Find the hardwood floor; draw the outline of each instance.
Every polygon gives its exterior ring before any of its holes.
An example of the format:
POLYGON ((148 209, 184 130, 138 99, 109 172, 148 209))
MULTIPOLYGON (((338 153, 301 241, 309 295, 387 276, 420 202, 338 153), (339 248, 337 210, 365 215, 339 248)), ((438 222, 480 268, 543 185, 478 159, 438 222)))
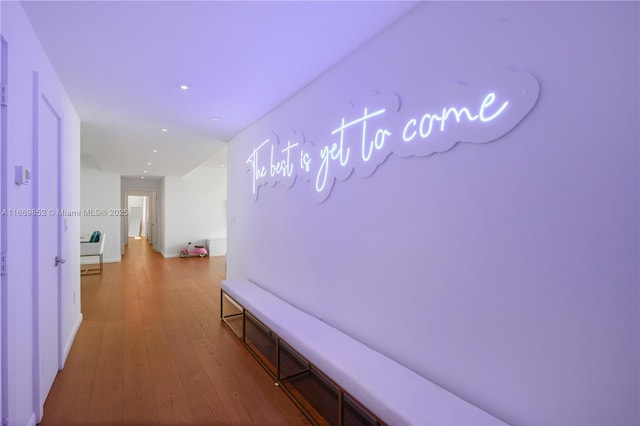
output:
POLYGON ((219 284, 225 273, 224 257, 173 259, 165 259, 142 240, 129 239, 127 251, 121 263, 105 264, 102 275, 82 276, 81 283, 83 321, 63 370, 59 372, 45 404, 42 425, 153 425, 166 424, 201 425, 308 425, 306 419, 219 319, 219 284))

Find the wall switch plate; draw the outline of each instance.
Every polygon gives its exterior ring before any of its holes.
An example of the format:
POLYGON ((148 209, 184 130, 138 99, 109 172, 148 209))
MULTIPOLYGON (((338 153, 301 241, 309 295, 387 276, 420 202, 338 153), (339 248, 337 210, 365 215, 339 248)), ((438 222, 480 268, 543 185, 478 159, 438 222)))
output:
POLYGON ((16 166, 15 169, 15 183, 19 185, 27 185, 30 183, 31 179, 31 173, 29 170, 22 166, 16 166))

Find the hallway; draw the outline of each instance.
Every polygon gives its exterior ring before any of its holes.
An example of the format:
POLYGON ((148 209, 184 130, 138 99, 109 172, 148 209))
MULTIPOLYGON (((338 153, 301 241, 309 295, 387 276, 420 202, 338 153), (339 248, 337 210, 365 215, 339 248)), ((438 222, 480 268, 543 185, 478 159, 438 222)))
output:
POLYGON ((45 405, 42 425, 137 425, 180 424, 193 425, 232 424, 259 425, 308 424, 305 418, 255 361, 219 319, 219 285, 225 274, 225 257, 174 259, 165 259, 143 240, 130 239, 121 263, 105 264, 102 275, 83 276, 81 284, 83 321, 63 370, 58 373, 45 405))

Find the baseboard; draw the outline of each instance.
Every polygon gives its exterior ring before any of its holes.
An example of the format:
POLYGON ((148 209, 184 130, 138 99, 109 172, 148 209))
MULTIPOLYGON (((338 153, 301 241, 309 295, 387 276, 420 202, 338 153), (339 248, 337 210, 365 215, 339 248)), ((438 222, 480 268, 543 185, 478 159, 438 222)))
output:
MULTIPOLYGON (((99 259, 100 258, 96 257, 95 258, 83 259, 81 259, 80 264, 81 265, 94 265, 99 263, 99 259)), ((118 263, 122 261, 122 256, 118 256, 120 257, 103 258, 103 263, 118 263)))
POLYGON ((70 351, 76 335, 83 320, 83 315, 80 313, 69 337, 64 345, 63 358, 61 363, 63 368, 70 351))
POLYGON ((37 417, 35 413, 32 413, 32 414, 30 418, 28 424, 27 422, 27 426, 36 426, 37 422, 37 417))

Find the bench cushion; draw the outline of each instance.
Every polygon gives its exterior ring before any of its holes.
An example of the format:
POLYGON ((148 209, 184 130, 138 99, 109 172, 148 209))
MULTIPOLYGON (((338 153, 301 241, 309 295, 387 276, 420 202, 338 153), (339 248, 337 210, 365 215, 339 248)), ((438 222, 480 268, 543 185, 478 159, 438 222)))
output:
POLYGON ((429 381, 393 360, 374 350, 320 320, 296 308, 254 283, 246 280, 224 280, 221 288, 261 321, 276 334, 356 399, 386 422, 393 425, 492 425, 504 423, 494 417, 429 381))

